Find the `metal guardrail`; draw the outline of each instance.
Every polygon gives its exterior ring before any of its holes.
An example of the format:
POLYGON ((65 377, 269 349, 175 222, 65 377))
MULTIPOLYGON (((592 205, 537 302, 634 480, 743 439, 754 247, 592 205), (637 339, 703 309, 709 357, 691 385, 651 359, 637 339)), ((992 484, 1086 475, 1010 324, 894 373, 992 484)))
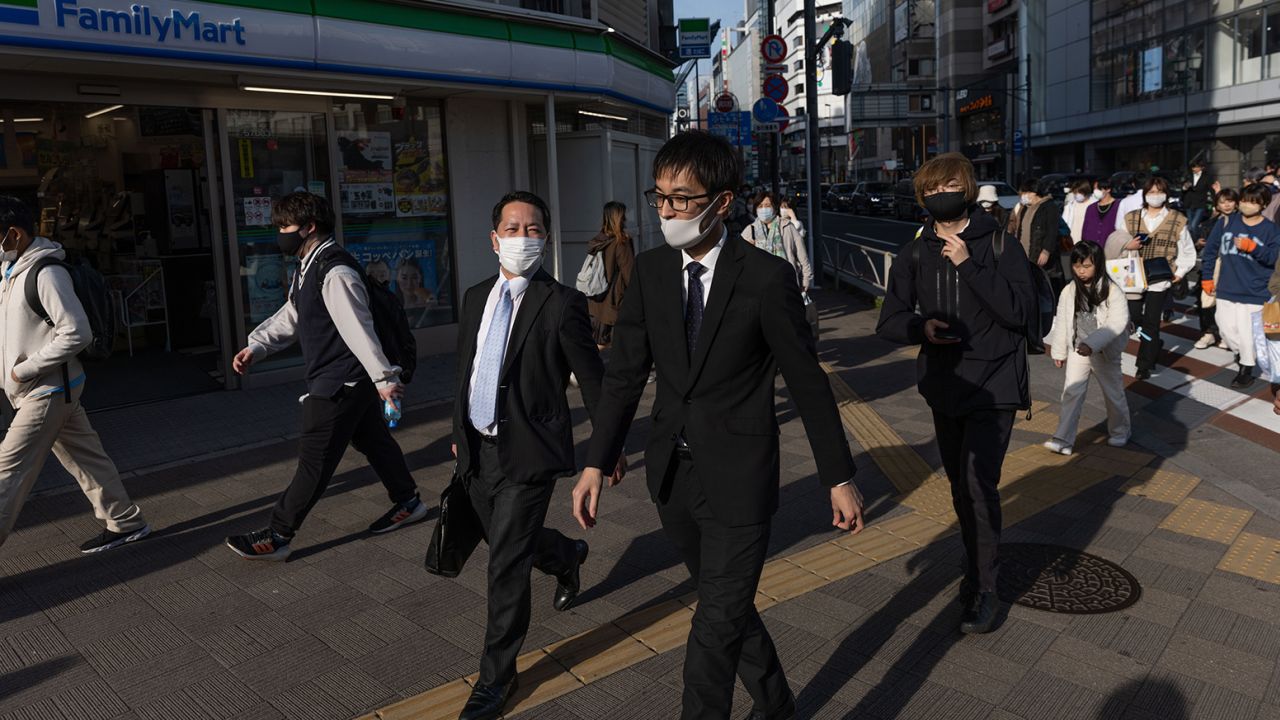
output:
POLYGON ((887 281, 897 253, 870 247, 859 244, 855 241, 825 235, 821 240, 822 258, 820 271, 823 275, 832 277, 838 290, 842 282, 856 287, 876 296, 882 296, 886 293, 887 281))

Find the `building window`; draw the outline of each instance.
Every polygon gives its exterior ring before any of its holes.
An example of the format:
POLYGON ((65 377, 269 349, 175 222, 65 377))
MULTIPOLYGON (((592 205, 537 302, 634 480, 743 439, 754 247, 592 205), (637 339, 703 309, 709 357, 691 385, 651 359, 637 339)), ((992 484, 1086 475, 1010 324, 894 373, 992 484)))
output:
POLYGON ((805 91, 805 87, 803 83, 797 83, 795 86, 795 94, 798 96, 803 95, 805 91))
POLYGON ((1238 16, 1235 38, 1237 64, 1236 77, 1237 83, 1255 82, 1262 79, 1262 67, 1264 51, 1263 44, 1263 31, 1262 10, 1255 10, 1238 16))
POLYGON ((934 74, 934 60, 930 58, 909 59, 908 66, 908 72, 911 77, 932 77, 934 74))
POLYGON ((803 59, 794 61, 793 66, 793 70, 798 72, 804 70, 804 63, 803 59))

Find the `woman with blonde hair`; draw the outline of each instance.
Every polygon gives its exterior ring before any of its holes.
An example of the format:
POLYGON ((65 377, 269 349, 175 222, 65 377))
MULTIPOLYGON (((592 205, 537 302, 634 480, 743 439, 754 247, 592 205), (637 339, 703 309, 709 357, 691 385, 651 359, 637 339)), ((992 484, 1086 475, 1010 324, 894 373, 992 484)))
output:
POLYGON ((611 346, 612 330, 617 321, 618 311, 631 278, 635 255, 632 239, 626 230, 626 205, 612 200, 604 205, 601 230, 588 244, 588 254, 603 253, 604 271, 609 283, 604 295, 587 299, 594 340, 601 350, 611 346))

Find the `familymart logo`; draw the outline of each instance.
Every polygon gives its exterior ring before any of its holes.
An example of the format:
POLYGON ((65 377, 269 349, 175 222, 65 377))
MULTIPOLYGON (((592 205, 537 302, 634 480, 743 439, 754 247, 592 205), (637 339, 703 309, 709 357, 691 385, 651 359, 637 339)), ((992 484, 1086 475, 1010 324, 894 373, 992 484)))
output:
MULTIPOLYGON (((126 9, 101 8, 81 5, 79 0, 53 0, 57 28, 79 28, 80 30, 114 36, 133 36, 152 39, 159 43, 179 42, 218 45, 246 45, 246 28, 238 17, 228 21, 211 21, 196 10, 189 12, 174 8, 158 11, 143 3, 133 3, 126 9)), ((0 0, 0 22, 39 26, 38 0, 0 0)))

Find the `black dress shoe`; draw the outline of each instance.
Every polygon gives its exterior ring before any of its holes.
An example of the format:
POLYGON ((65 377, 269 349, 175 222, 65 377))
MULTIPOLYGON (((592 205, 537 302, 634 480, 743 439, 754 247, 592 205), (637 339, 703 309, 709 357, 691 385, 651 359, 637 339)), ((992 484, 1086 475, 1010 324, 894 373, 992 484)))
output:
POLYGON ((517 688, 517 680, 513 678, 511 682, 504 686, 488 686, 477 683, 457 720, 498 720, 502 714, 503 707, 517 688))
POLYGON ((1146 369, 1138 369, 1135 374, 1135 379, 1142 381, 1149 380, 1151 377, 1151 371, 1146 369))
POLYGON ((757 708, 753 708, 746 720, 792 720, 796 714, 796 706, 794 694, 789 693, 786 701, 780 708, 772 712, 757 708))
POLYGON ((577 561, 566 576, 559 578, 556 592, 553 602, 553 608, 557 611, 564 611, 572 606, 580 590, 580 567, 586 561, 589 551, 588 543, 583 540, 577 540, 574 544, 577 561))
POLYGON ((979 592, 973 598, 964 615, 960 628, 961 632, 967 634, 983 634, 991 632, 995 627, 999 606, 998 594, 994 592, 979 592))
POLYGON ((974 597, 977 593, 977 584, 973 581, 966 577, 961 580, 958 592, 957 600, 962 607, 968 608, 972 603, 974 597))
POLYGON ((1253 366, 1240 365, 1238 373, 1236 377, 1230 383, 1233 388, 1244 388, 1250 386, 1254 381, 1253 370, 1253 366))

